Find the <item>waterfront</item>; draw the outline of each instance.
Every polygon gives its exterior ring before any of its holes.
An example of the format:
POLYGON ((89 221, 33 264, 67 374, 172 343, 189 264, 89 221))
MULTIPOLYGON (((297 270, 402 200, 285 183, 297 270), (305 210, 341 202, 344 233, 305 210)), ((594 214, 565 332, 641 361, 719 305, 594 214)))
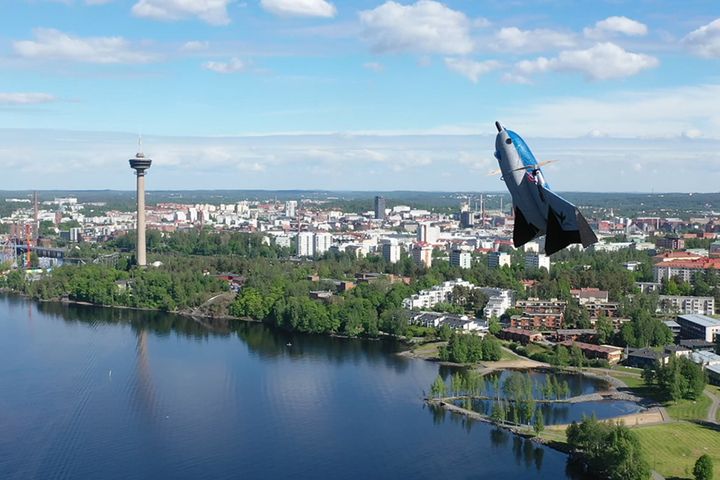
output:
POLYGON ((190 319, 156 312, 143 312, 34 302, 12 297, 0 298, 0 478, 276 478, 548 478, 577 478, 567 472, 566 455, 478 423, 469 423, 458 416, 434 413, 422 403, 422 395, 438 373, 438 364, 394 356, 397 346, 393 342, 352 340, 287 334, 249 323, 211 325, 214 331, 190 319))

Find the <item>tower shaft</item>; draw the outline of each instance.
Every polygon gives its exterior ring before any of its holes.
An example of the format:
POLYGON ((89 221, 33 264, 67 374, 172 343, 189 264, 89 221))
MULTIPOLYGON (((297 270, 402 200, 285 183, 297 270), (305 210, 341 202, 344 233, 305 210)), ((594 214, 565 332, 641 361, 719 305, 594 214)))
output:
MULTIPOLYGON (((136 154, 135 158, 129 160, 130 167, 135 170, 137 178, 136 188, 137 202, 137 234, 136 257, 137 266, 144 267, 147 265, 146 254, 146 241, 145 200, 145 178, 146 170, 151 167, 152 160, 145 157, 141 150, 136 154)), ((139 141, 139 148, 141 146, 139 141)))
POLYGON ((137 244, 136 249, 137 265, 143 267, 147 265, 146 254, 146 232, 145 209, 145 170, 137 170, 137 244))

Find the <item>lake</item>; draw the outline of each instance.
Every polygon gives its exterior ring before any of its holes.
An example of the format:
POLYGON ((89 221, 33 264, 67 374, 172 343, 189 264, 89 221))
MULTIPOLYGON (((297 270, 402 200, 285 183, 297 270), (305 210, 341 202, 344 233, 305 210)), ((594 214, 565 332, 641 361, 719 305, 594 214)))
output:
POLYGON ((288 334, 252 323, 200 322, 169 314, 34 302, 0 295, 0 479, 130 479, 153 478, 194 479, 305 479, 326 478, 349 479, 471 479, 582 478, 569 469, 565 455, 481 423, 427 408, 421 398, 439 372, 438 364, 396 356, 399 346, 391 341, 369 341, 288 334))

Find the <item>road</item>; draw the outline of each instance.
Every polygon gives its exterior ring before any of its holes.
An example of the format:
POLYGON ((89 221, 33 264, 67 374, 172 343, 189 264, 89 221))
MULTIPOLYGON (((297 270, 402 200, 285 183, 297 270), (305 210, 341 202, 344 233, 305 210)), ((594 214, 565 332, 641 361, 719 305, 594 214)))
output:
POLYGON ((706 420, 710 423, 717 424, 717 413, 720 406, 720 397, 712 393, 706 388, 703 393, 711 399, 712 403, 708 411, 707 419, 706 420))

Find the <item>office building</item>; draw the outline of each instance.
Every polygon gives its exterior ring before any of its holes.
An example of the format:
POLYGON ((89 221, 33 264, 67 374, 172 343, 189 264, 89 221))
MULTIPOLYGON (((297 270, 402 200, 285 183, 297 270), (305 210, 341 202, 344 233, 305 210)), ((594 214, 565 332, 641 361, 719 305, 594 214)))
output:
POLYGON ((375 219, 383 220, 385 219, 386 203, 384 196, 375 196, 374 201, 374 215, 375 219))
POLYGON ((715 342, 716 336, 720 334, 720 320, 709 317, 705 315, 695 314, 684 314, 677 317, 676 321, 680 326, 680 336, 684 339, 699 339, 708 342, 715 342))
POLYGON ((472 256, 470 252, 464 251, 460 249, 453 249, 450 254, 450 265, 459 267, 465 269, 471 268, 472 256))

